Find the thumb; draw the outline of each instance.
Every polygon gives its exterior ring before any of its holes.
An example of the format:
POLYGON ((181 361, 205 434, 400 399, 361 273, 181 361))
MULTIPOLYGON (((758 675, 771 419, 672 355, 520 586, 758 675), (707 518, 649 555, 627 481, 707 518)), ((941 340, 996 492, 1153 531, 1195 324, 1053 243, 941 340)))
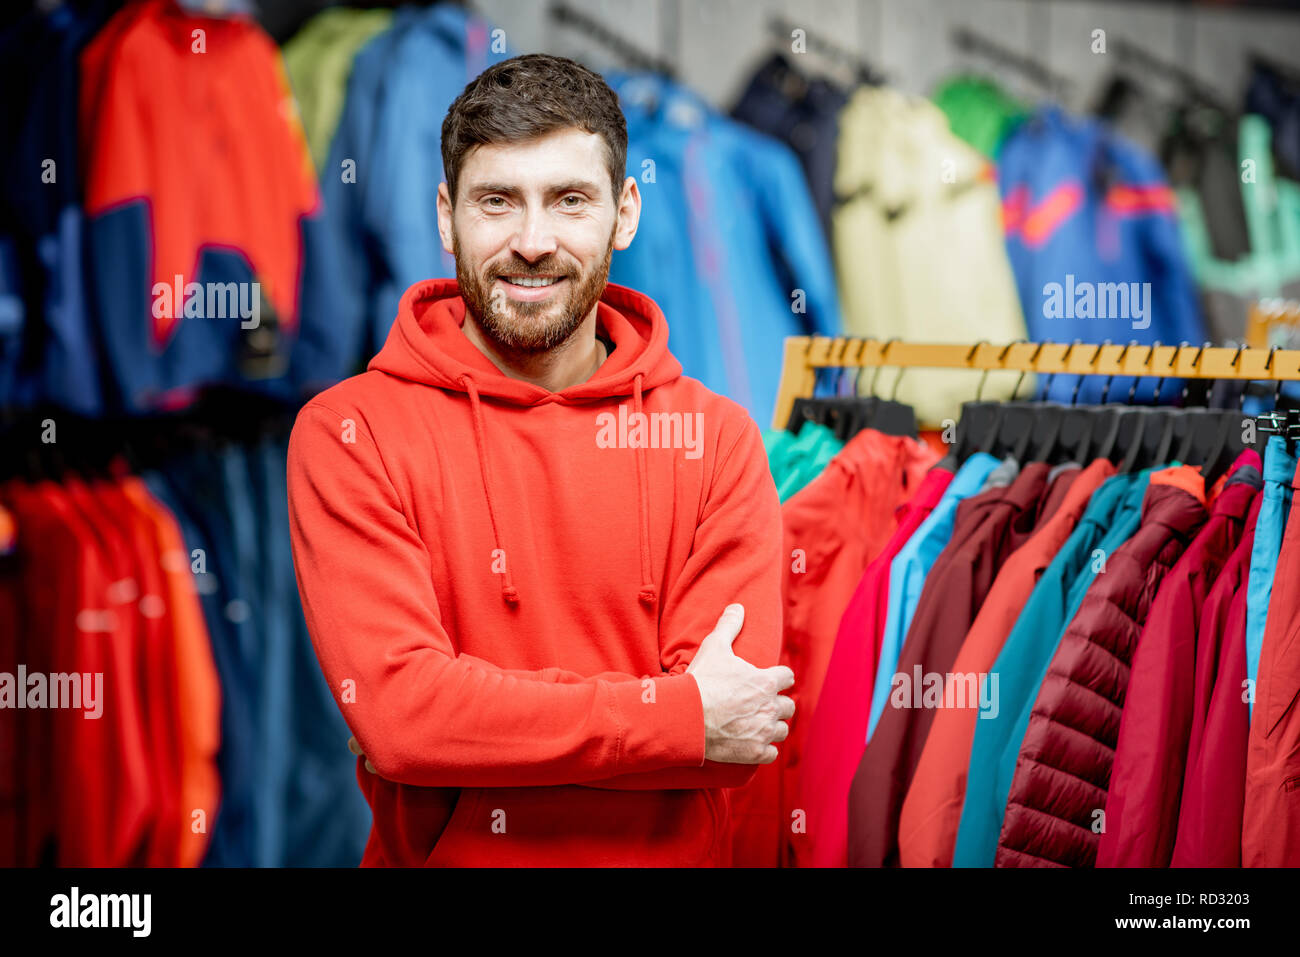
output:
POLYGON ((744 607, 740 604, 731 604, 726 607, 717 622, 713 631, 704 640, 720 644, 724 643, 729 652, 734 641, 742 629, 744 618, 744 607))

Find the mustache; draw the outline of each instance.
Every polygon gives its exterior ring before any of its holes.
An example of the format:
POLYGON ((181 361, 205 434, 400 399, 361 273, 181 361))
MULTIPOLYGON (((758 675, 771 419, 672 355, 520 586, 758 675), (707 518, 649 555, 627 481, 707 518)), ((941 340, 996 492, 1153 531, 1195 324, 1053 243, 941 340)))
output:
POLYGON ((520 260, 516 260, 508 264, 490 268, 489 273, 492 277, 516 276, 526 277, 549 276, 574 277, 579 274, 572 269, 562 265, 558 259, 552 257, 535 263, 530 263, 520 260))

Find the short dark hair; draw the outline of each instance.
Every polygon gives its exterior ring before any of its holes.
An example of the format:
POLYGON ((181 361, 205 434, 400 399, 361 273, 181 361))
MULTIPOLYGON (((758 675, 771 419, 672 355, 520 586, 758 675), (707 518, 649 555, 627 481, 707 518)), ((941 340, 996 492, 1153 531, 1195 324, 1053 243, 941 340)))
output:
POLYGON ((444 172, 453 205, 456 199, 457 181, 466 154, 477 145, 518 142, 574 126, 605 140, 607 164, 616 203, 626 174, 627 126, 616 95, 602 77, 571 59, 545 54, 525 54, 494 64, 471 81, 450 107, 442 125, 441 144, 444 172))

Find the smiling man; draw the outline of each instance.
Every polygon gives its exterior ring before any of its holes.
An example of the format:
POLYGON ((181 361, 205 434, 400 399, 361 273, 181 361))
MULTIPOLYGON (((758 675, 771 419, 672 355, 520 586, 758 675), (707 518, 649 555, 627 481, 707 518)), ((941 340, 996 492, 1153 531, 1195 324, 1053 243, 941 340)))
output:
POLYGON ((715 865, 728 863, 728 792, 775 758, 793 712, 790 669, 777 665, 781 627, 781 529, 778 502, 757 427, 741 407, 686 377, 667 347, 667 320, 648 297, 606 282, 612 254, 633 242, 642 201, 635 179, 625 176, 627 135, 617 98, 600 77, 568 59, 530 54, 494 65, 467 86, 444 120, 437 217, 444 245, 456 258, 458 280, 430 280, 407 289, 387 343, 364 372, 320 394, 301 411, 292 434, 288 464, 293 553, 306 619, 321 666, 358 744, 358 780, 374 813, 363 865, 715 865), (610 417, 700 424, 691 442, 649 442, 644 430, 629 426, 624 442, 601 441, 601 423, 610 417))

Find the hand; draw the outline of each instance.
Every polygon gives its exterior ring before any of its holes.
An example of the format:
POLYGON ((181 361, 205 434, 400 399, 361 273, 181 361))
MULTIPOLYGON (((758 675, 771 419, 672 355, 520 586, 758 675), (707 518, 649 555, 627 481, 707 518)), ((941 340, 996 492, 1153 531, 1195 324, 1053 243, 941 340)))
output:
POLYGON ((743 626, 744 608, 739 603, 726 606, 714 630, 705 637, 686 672, 695 676, 702 700, 706 732, 705 759, 719 762, 745 764, 767 764, 776 761, 779 752, 774 742, 784 741, 789 733, 788 722, 795 712, 794 700, 778 693, 794 685, 794 675, 791 669, 781 665, 760 669, 734 654, 731 645, 743 626))
MULTIPOLYGON (((365 756, 358 741, 355 736, 351 736, 348 742, 348 748, 351 753, 364 758, 365 756)), ((367 770, 371 773, 377 773, 375 768, 369 760, 365 759, 364 763, 367 770)))

